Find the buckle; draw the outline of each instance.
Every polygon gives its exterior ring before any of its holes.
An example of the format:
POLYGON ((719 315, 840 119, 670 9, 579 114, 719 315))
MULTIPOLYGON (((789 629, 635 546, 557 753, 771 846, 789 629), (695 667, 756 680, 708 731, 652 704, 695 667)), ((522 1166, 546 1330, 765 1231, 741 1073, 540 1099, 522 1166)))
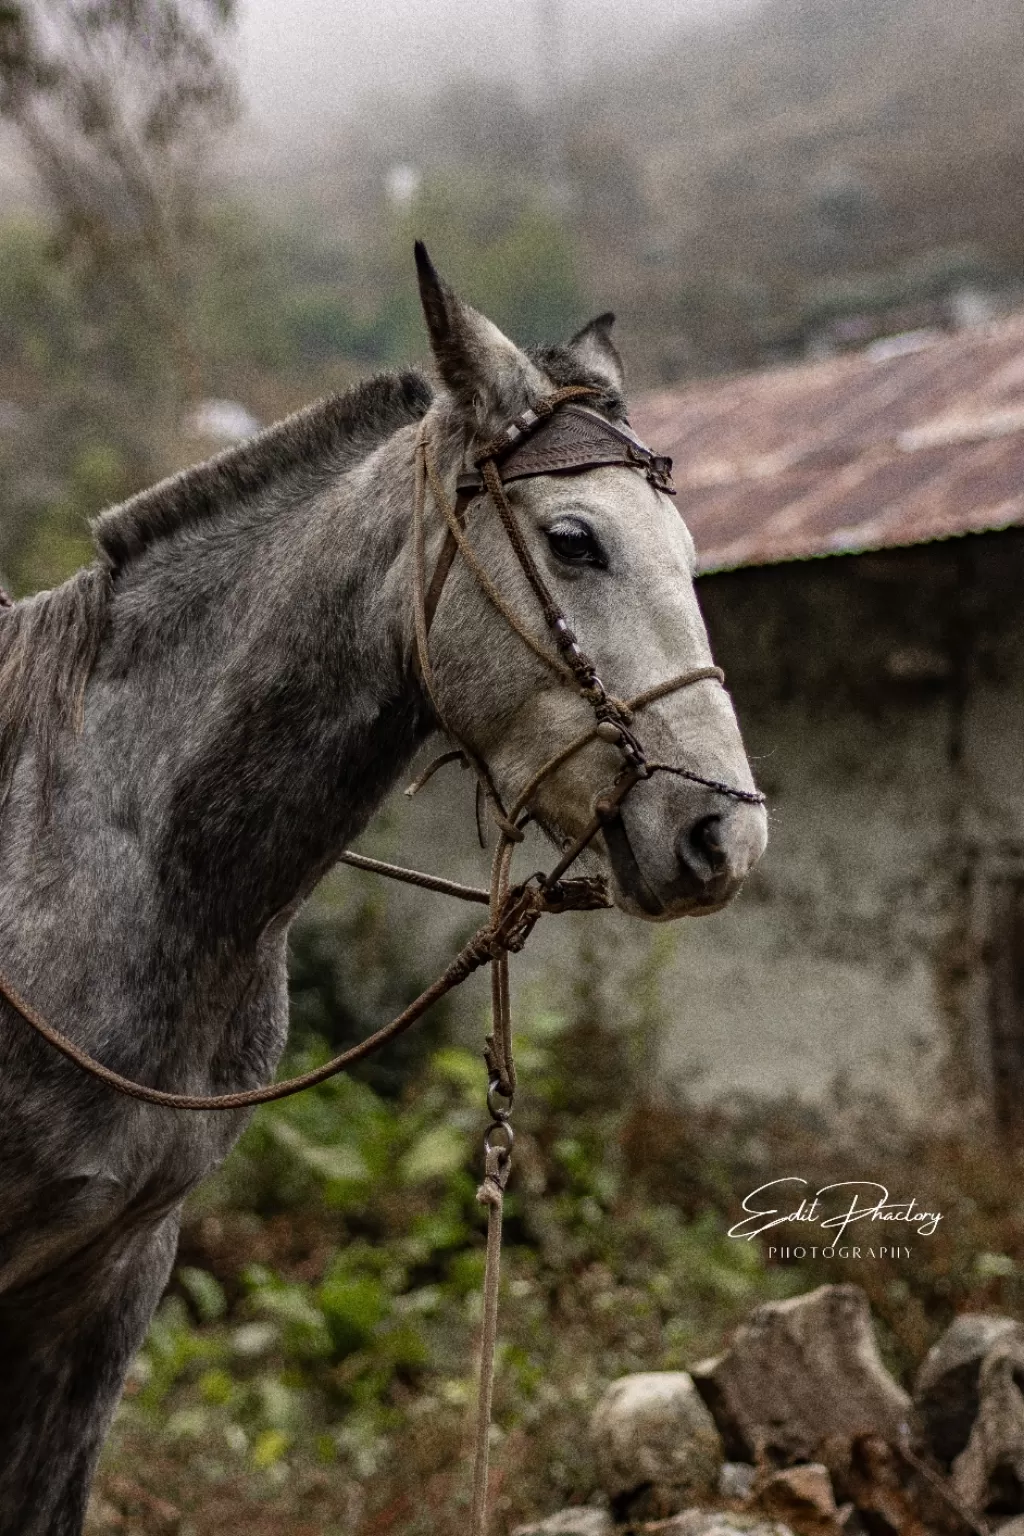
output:
POLYGON ((673 496, 677 494, 672 477, 672 458, 666 455, 657 455, 651 454, 646 467, 647 478, 654 487, 666 494, 673 496))

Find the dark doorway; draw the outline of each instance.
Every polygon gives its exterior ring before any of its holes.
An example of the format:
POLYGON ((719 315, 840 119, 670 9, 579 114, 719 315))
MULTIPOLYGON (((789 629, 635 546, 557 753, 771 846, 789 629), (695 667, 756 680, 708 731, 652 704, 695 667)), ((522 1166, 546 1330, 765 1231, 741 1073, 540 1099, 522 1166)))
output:
POLYGON ((1024 868, 1013 871, 1001 871, 992 878, 988 890, 986 952, 988 980, 988 1023, 994 1116, 1002 1137, 1016 1143, 1024 1143, 1024 868))

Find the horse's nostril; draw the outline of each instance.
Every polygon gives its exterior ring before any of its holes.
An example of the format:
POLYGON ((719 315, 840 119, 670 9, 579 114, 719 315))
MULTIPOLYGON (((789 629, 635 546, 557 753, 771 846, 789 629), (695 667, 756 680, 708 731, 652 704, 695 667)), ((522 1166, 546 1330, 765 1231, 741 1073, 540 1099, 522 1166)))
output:
POLYGON ((727 900, 739 886, 764 849, 766 836, 764 812, 761 807, 744 804, 724 807, 679 827, 675 845, 677 863, 675 889, 707 906, 727 900))
POLYGON ((688 841, 689 845, 687 862, 698 872, 711 877, 724 869, 728 861, 728 854, 724 842, 724 832, 722 818, 718 815, 709 815, 698 821, 690 831, 688 841))

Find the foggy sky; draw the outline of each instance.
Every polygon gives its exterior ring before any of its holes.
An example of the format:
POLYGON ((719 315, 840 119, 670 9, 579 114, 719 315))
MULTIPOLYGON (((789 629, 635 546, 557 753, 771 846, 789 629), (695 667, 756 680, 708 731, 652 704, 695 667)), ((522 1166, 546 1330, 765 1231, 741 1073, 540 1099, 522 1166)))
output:
MULTIPOLYGON (((613 69, 620 57, 639 58, 673 30, 752 7, 760 0, 238 0, 237 27, 228 55, 238 69, 243 99, 243 116, 222 147, 221 164, 248 176, 315 159, 318 144, 328 145, 340 123, 365 100, 390 89, 421 96, 452 77, 481 76, 520 82, 526 98, 536 100, 556 89, 560 79, 575 80, 594 68, 613 69), (540 13, 546 7, 561 14, 556 55, 547 43, 540 13)), ((9 207, 32 195, 17 142, 0 128, 0 206, 9 207)))
POLYGON ((338 120, 361 98, 387 86, 418 94, 450 76, 481 75, 522 81, 525 94, 536 97, 559 71, 572 78, 595 66, 612 67, 623 51, 635 58, 672 28, 751 5, 755 0, 346 0, 239 0, 239 36, 241 73, 250 129, 260 136, 297 133, 318 121, 338 120), (562 12, 560 59, 553 61, 542 40, 541 9, 560 5, 562 12))

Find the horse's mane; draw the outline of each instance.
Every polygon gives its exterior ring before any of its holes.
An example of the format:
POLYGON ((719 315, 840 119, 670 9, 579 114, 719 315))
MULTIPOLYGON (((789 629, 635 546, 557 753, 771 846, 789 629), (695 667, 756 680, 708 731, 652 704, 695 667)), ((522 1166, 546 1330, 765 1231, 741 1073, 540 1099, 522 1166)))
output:
POLYGON ((31 738, 37 755, 44 806, 50 805, 58 737, 65 728, 79 726, 86 684, 94 666, 105 624, 111 584, 110 573, 98 562, 79 573, 55 591, 46 592, 0 612, 0 813, 6 801, 18 757, 27 738, 31 738))
POLYGON ((350 467, 398 428, 422 418, 432 401, 431 386, 421 374, 411 372, 375 376, 343 394, 324 398, 246 442, 194 468, 183 471, 100 515, 94 526, 98 560, 52 592, 44 592, 0 612, 0 812, 6 800, 20 752, 30 739, 35 748, 45 805, 51 799, 58 738, 65 729, 79 729, 86 686, 96 662, 117 577, 151 547, 244 501, 285 477, 305 477, 311 486, 350 467))
POLYGON ((399 427, 420 419, 431 404, 432 392, 426 377, 412 371, 400 374, 382 374, 366 380, 345 393, 321 399, 242 444, 167 479, 102 514, 94 526, 97 547, 115 574, 155 543, 223 511, 288 475, 306 475, 311 481, 346 469, 399 427))

